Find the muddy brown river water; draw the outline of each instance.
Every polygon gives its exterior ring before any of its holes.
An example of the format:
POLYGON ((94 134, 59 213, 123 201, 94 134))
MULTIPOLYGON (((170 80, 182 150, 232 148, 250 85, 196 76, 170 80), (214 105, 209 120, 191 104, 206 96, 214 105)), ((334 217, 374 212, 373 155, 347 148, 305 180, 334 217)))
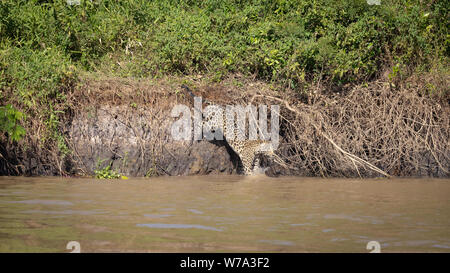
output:
POLYGON ((325 179, 289 177, 282 178, 231 176, 203 176, 199 177, 168 177, 145 179, 113 180, 103 180, 68 178, 54 178, 0 177, 0 252, 71 252, 65 248, 69 241, 78 241, 82 252, 370 252, 366 248, 369 241, 378 241, 382 252, 450 252, 450 179, 325 179))

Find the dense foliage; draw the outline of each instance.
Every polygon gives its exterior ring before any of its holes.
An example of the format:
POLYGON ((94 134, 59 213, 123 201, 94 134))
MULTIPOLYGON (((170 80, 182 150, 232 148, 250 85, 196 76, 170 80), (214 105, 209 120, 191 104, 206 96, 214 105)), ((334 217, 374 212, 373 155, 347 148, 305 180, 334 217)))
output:
POLYGON ((21 126, 18 123, 22 120, 23 116, 21 112, 16 110, 11 104, 4 106, 0 106, 0 132, 6 132, 9 136, 12 141, 17 141, 21 139, 25 133, 25 129, 21 126))
POLYGON ((312 83, 319 81, 338 86, 376 79, 383 69, 389 68, 395 77, 403 74, 427 71, 437 67, 447 69, 449 52, 448 15, 448 1, 382 0, 380 5, 370 5, 364 0, 236 0, 232 1, 214 0, 197 1, 187 0, 158 1, 136 0, 123 1, 103 0, 81 1, 81 5, 69 5, 64 1, 32 1, 2 0, 0 4, 0 105, 12 103, 26 114, 44 122, 51 138, 58 138, 58 134, 53 132, 59 121, 59 114, 65 110, 65 97, 77 81, 77 73, 97 71, 120 76, 147 77, 169 74, 208 74, 217 80, 230 73, 239 73, 276 83, 289 89, 300 91, 312 83))

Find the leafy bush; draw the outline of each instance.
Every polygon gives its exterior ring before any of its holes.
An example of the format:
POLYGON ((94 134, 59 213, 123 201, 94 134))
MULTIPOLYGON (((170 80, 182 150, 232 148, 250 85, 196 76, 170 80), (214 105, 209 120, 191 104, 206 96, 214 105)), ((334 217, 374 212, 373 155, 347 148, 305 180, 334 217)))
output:
POLYGON ((263 79, 282 82, 301 82, 305 79, 331 79, 337 82, 352 82, 374 78, 384 65, 399 63, 416 66, 421 65, 426 67, 437 59, 448 59, 448 26, 445 22, 448 17, 448 6, 443 1, 393 0, 382 1, 380 5, 368 5, 366 0, 302 0, 195 1, 184 0, 162 1, 133 0, 129 1, 81 1, 81 5, 68 6, 64 0, 58 1, 1 1, 0 6, 0 32, 4 45, 16 47, 28 47, 33 50, 56 49, 67 58, 84 69, 95 69, 106 70, 126 76, 147 76, 160 73, 178 73, 237 72, 255 74, 263 79))
POLYGON ((26 131, 19 123, 23 118, 23 113, 17 110, 10 104, 0 107, 0 132, 4 132, 8 134, 9 138, 13 141, 18 141, 25 135, 26 131))
POLYGON ((106 166, 102 168, 100 167, 105 160, 99 160, 97 164, 97 170, 94 170, 95 178, 100 179, 121 179, 125 180, 129 178, 125 176, 120 174, 115 170, 112 169, 112 161, 106 166))
POLYGON ((59 148, 60 152, 64 155, 70 153, 60 132, 60 119, 67 107, 65 103, 67 93, 71 90, 76 78, 75 67, 71 65, 71 60, 56 48, 48 48, 40 50, 33 50, 28 47, 9 47, 4 49, 0 49, 0 71, 3 75, 0 85, 1 95, 6 96, 8 101, 21 106, 24 112, 30 119, 26 126, 33 130, 39 127, 41 132, 40 141, 44 144, 49 141, 55 142, 59 148))
POLYGON ((117 179, 121 178, 121 175, 115 171, 113 170, 111 170, 111 165, 109 165, 104 168, 99 170, 95 170, 94 172, 97 179, 117 179))

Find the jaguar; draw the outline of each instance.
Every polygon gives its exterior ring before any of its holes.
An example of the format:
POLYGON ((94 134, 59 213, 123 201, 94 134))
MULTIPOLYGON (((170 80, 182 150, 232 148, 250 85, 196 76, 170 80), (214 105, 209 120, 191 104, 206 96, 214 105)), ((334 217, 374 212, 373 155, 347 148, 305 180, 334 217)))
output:
MULTIPOLYGON (((234 134, 228 135, 223 132, 227 132, 227 121, 225 112, 224 110, 222 118, 215 118, 213 114, 208 113, 208 111, 199 111, 203 114, 202 122, 203 127, 209 128, 209 131, 214 134, 217 132, 224 137, 223 139, 228 145, 234 151, 241 161, 244 175, 251 175, 264 170, 261 165, 260 156, 265 156, 271 159, 275 156, 275 151, 270 141, 262 140, 255 140, 239 138, 239 127, 234 124, 234 134)), ((195 96, 188 86, 184 85, 180 86, 188 93, 190 97, 195 98, 195 96)), ((207 100, 204 101, 210 105, 215 105, 215 104, 207 100)), ((233 119, 233 121, 237 121, 237 119, 233 119)))

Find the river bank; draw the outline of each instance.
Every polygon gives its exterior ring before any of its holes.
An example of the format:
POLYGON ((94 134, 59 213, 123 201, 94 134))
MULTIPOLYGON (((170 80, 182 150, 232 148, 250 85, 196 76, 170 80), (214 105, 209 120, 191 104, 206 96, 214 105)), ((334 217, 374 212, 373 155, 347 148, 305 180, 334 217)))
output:
POLYGON ((180 103, 191 107, 192 103, 179 87, 183 83, 189 84, 197 95, 221 105, 251 102, 255 105, 280 105, 280 144, 277 154, 287 163, 283 166, 273 162, 266 162, 267 167, 266 174, 270 176, 288 175, 334 177, 370 177, 383 176, 379 169, 391 176, 416 176, 449 177, 448 166, 450 166, 449 127, 450 108, 446 102, 440 103, 435 99, 421 93, 420 86, 392 90, 388 83, 379 82, 358 86, 339 94, 331 95, 324 90, 319 90, 306 101, 294 94, 275 90, 267 83, 251 80, 236 75, 218 83, 201 77, 167 78, 156 80, 103 77, 87 77, 67 95, 68 106, 62 117, 60 131, 68 152, 63 153, 60 145, 42 146, 38 128, 29 127, 27 136, 19 142, 1 141, 0 175, 52 175, 93 176, 94 172, 108 167, 118 173, 132 177, 171 175, 240 174, 240 159, 225 143, 202 141, 174 141, 170 133, 171 124, 177 119, 170 117, 171 108, 180 103))
POLYGON ((83 1, 73 6, 66 1, 22 1, 0 0, 0 175, 26 175, 93 176, 100 177, 227 174, 241 173, 239 159, 225 143, 174 141, 170 133, 170 110, 177 104, 191 105, 179 87, 185 83, 197 95, 217 104, 280 105, 280 142, 276 154, 281 158, 276 164, 260 157, 268 176, 372 177, 391 176, 449 177, 450 155, 450 95, 448 6, 442 1, 387 0, 374 6, 366 0, 324 1, 309 0, 219 1, 83 1))

